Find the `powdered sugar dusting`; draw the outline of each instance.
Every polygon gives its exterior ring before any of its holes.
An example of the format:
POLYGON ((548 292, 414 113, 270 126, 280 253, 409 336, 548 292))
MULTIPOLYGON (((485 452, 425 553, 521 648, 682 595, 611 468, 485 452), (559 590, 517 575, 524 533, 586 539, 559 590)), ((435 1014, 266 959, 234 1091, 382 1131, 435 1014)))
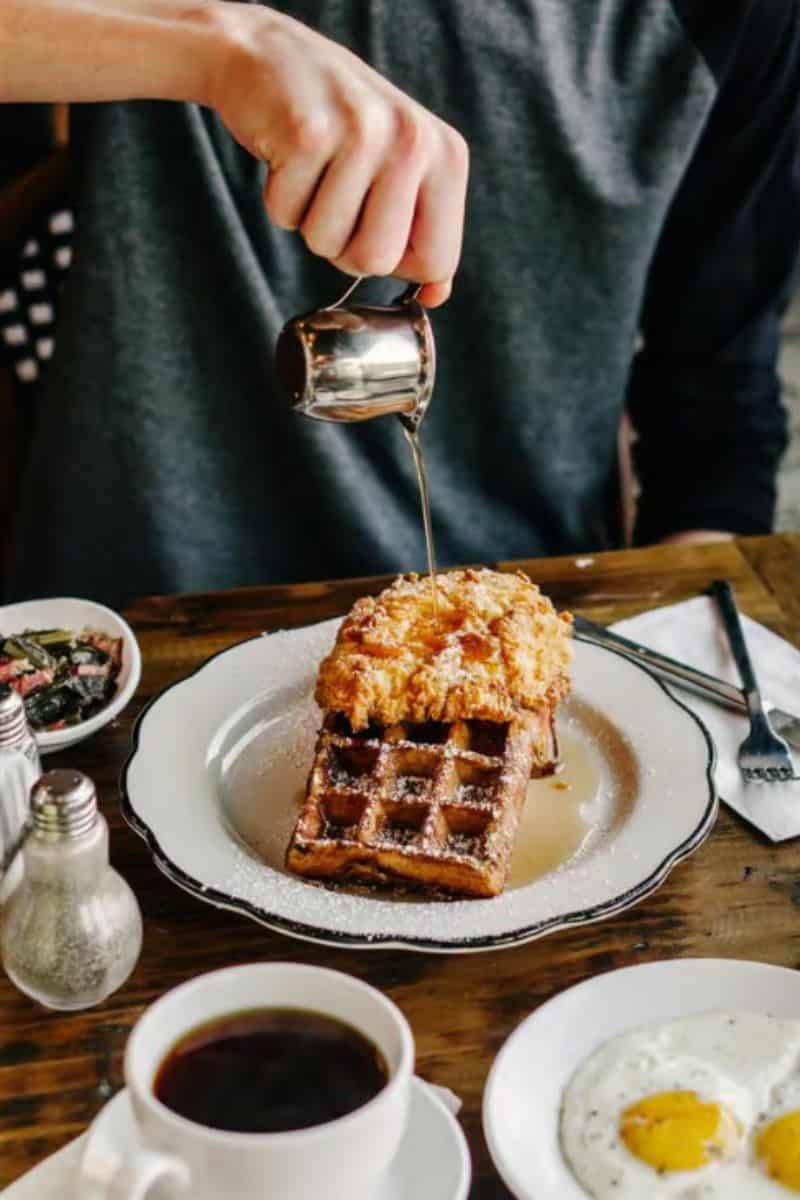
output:
MULTIPOLYGON (((427 938, 456 935, 457 912, 488 904, 503 904, 509 920, 521 920, 526 905, 515 897, 531 888, 515 888, 493 901, 419 900, 399 892, 370 891, 358 886, 317 884, 293 877, 284 867, 285 854, 313 757, 320 712, 311 698, 312 672, 293 695, 282 692, 287 708, 275 714, 273 693, 265 693, 259 705, 248 707, 248 720, 257 733, 243 738, 227 756, 227 769, 220 781, 224 808, 241 841, 232 873, 215 885, 266 912, 287 908, 290 892, 292 913, 317 913, 321 896, 325 896, 326 926, 344 930, 359 912, 357 924, 378 937, 396 932, 396 916, 402 911, 405 935, 427 938)), ((578 699, 565 703, 560 726, 573 738, 588 740, 597 782, 585 816, 589 832, 578 856, 532 884, 544 895, 551 894, 565 875, 574 876, 608 838, 630 798, 621 793, 632 783, 619 775, 619 734, 594 710, 578 699)), ((457 855, 477 863, 503 848, 485 844, 479 810, 485 804, 487 820, 492 811, 490 774, 473 783, 456 784, 462 801, 476 806, 476 831, 446 830, 444 842, 432 840, 425 831, 425 794, 433 779, 420 773, 396 778, 394 798, 420 808, 420 816, 410 823, 389 822, 372 838, 378 846, 432 857, 457 855)), ((406 751, 424 761, 431 751, 409 738, 402 738, 390 747, 374 742, 377 753, 406 751)), ((437 747, 437 754, 482 765, 488 760, 474 751, 447 743, 437 747)), ((356 826, 337 825, 324 828, 320 836, 355 842, 356 826)), ((358 785, 358 779, 342 771, 342 784, 358 785)))

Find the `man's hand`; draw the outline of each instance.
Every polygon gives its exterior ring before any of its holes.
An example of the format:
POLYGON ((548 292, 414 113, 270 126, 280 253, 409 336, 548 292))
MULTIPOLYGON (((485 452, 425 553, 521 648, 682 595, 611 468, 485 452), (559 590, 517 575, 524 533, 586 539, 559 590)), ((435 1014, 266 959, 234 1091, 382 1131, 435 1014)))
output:
POLYGON ((660 539, 659 544, 672 544, 695 545, 734 540, 735 535, 731 532, 715 530, 687 530, 672 534, 660 539))
POLYGON ((459 133, 390 84, 351 52, 279 12, 257 5, 218 0, 0 0, 0 101, 98 101, 136 99, 185 100, 215 108, 239 143, 271 166, 265 191, 266 211, 277 224, 299 231, 310 249, 352 275, 393 275, 425 285, 419 297, 427 305, 441 304, 449 294, 461 249, 468 164, 467 148, 459 133))
POLYGON ((351 275, 393 275, 425 284, 419 299, 427 305, 438 305, 448 297, 461 249, 469 155, 464 140, 455 130, 390 84, 351 52, 288 17, 265 8, 225 2, 217 11, 224 48, 209 78, 207 99, 242 145, 270 165, 265 191, 266 210, 276 225, 298 230, 311 250, 351 275))

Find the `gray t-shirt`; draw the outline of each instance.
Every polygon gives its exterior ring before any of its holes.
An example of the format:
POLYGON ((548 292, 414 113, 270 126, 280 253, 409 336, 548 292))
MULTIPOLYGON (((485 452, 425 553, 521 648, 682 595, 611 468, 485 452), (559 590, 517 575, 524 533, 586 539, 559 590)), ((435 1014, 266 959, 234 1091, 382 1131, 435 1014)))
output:
MULTIPOLYGON (((627 395, 640 434, 641 538, 699 524, 761 532, 771 523, 775 467, 785 436, 774 366, 778 313, 796 242, 798 49, 796 3, 782 0, 767 11, 737 0, 711 21, 703 5, 653 0, 299 0, 280 7, 353 48, 390 79, 464 132, 471 146, 472 166, 463 262, 450 303, 432 314, 439 363, 436 388, 422 434, 430 481, 437 552, 441 565, 603 549, 620 542, 617 434, 627 395), (644 346, 631 368, 640 329, 644 346)), ((273 345, 286 318, 337 298, 344 278, 306 251, 299 236, 271 227, 262 209, 263 167, 236 144, 213 113, 186 104, 133 103, 85 108, 75 118, 79 191, 76 247, 23 491, 10 583, 11 594, 76 593, 119 604, 136 595, 425 568, 424 545, 412 458, 393 418, 352 426, 317 424, 292 414, 273 381, 273 345)), ((395 297, 403 285, 383 280, 369 285, 376 300, 395 297)))

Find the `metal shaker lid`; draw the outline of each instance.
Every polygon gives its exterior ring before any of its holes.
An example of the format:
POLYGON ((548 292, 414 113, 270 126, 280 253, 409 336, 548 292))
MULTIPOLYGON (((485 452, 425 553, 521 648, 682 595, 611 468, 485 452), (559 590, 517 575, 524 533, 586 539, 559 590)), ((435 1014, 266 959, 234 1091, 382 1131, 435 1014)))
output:
POLYGON ((90 778, 78 771, 71 769, 53 769, 44 773, 33 787, 31 795, 31 810, 34 832, 39 835, 55 838, 77 838, 91 830, 97 819, 97 798, 95 786, 90 778))
POLYGON ((8 749, 19 745, 29 734, 23 700, 19 693, 7 684, 1 684, 0 689, 0 749, 8 749))

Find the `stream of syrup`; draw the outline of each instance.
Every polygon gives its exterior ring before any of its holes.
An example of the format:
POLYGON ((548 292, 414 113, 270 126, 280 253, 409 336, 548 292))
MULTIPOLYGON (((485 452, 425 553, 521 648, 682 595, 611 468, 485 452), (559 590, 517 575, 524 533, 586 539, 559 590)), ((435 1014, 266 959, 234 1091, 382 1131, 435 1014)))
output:
POLYGON ((417 476, 425 537, 429 577, 430 579, 434 624, 438 626, 439 619, 437 590, 435 581, 436 567, 432 527, 429 491, 418 427, 413 426, 403 421, 402 426, 411 450, 417 476))

